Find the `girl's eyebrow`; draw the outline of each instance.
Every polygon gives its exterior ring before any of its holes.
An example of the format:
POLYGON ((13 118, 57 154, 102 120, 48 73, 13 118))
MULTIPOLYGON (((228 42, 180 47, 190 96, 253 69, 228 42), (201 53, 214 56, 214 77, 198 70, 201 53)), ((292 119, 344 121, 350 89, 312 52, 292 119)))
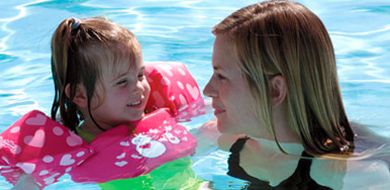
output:
MULTIPOLYGON (((119 79, 123 77, 124 76, 125 76, 129 73, 130 69, 129 70, 118 75, 111 81, 114 82, 119 79)), ((145 66, 140 66, 142 67, 138 70, 141 71, 143 72, 145 70, 145 66)))
POLYGON ((128 72, 127 72, 120 74, 115 77, 113 77, 115 78, 111 81, 114 82, 119 79, 126 75, 128 72))
POLYGON ((119 79, 123 77, 128 74, 130 69, 121 73, 120 72, 116 72, 116 73, 113 78, 112 81, 113 82, 114 82, 119 79))

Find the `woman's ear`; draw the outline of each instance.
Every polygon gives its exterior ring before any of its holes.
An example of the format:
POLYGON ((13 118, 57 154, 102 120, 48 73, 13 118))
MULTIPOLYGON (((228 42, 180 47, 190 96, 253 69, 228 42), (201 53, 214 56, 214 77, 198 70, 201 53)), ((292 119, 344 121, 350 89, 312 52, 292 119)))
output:
MULTIPOLYGON (((80 108, 86 108, 88 104, 88 99, 86 93, 86 91, 83 85, 77 85, 75 95, 72 101, 74 103, 80 108)), ((65 94, 69 99, 70 95, 70 84, 67 84, 65 87, 65 94)))
POLYGON ((280 75, 275 75, 277 76, 273 76, 270 80, 271 96, 272 106, 277 106, 281 104, 285 99, 288 90, 285 78, 284 77, 280 75))

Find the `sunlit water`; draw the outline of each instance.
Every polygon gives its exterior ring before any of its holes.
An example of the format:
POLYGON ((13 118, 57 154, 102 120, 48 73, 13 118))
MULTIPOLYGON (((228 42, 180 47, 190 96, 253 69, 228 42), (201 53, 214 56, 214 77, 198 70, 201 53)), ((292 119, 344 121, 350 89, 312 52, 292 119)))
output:
MULTIPOLYGON (((33 109, 39 109, 48 114, 53 96, 53 88, 50 70, 50 48, 49 41, 54 30, 63 18, 76 17, 104 16, 128 28, 135 33, 142 45, 145 61, 177 61, 184 62, 195 77, 202 89, 212 73, 211 62, 212 45, 214 38, 210 31, 214 25, 233 11, 239 8, 257 2, 253 0, 228 1, 186 0, 130 0, 90 1, 83 0, 31 1, 20 0, 16 1, 0 1, 0 131, 4 130, 25 113, 33 109)), ((341 83, 345 106, 351 120, 369 125, 378 133, 390 137, 390 4, 388 0, 379 1, 365 0, 361 1, 343 0, 312 1, 302 0, 301 2, 315 12, 323 20, 331 35, 337 55, 339 78, 341 83)), ((245 184, 239 180, 226 176, 226 165, 227 154, 219 149, 201 158, 194 158, 194 169, 199 176, 213 183, 214 189, 238 189, 245 184)), ((98 189, 96 185, 75 184, 65 175, 58 183, 46 189, 98 189)), ((212 117, 211 113, 186 124, 190 128, 195 129, 212 117)), ((10 185, 0 178, 0 189, 10 189, 10 185)))

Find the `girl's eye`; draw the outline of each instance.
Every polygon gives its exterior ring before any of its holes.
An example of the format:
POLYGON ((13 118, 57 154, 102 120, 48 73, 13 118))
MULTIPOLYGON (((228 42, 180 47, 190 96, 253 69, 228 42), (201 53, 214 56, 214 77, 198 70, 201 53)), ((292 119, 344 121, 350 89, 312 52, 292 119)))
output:
POLYGON ((137 76, 139 81, 142 81, 143 80, 145 76, 144 73, 141 73, 137 76))
POLYGON ((120 80, 120 81, 115 84, 121 86, 122 86, 126 85, 128 81, 125 79, 124 80, 120 80))

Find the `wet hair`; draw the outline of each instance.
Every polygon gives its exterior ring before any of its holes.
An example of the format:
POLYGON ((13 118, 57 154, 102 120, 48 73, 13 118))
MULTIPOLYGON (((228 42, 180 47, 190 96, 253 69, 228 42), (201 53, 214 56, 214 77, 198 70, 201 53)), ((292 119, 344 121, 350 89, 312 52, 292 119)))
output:
POLYGON ((227 36, 239 60, 238 65, 250 87, 251 92, 258 103, 258 113, 262 126, 266 126, 273 136, 280 147, 272 122, 272 109, 270 97, 271 92, 269 82, 273 75, 282 75, 286 80, 288 90, 286 100, 289 127, 297 133, 306 151, 313 154, 340 153, 349 153, 353 151, 353 141, 354 135, 344 109, 338 81, 336 63, 333 45, 325 26, 315 14, 301 4, 284 0, 282 1, 267 1, 251 5, 234 12, 214 27, 213 32, 216 36, 221 35, 227 36))
POLYGON ((51 44, 51 65, 55 91, 54 99, 51 110, 51 118, 56 120, 59 109, 60 121, 73 132, 83 119, 83 115, 78 109, 77 105, 73 101, 78 85, 82 84, 85 88, 88 101, 88 110, 89 114, 96 126, 103 130, 96 122, 91 113, 91 100, 93 96, 97 96, 100 102, 104 97, 99 97, 95 92, 100 83, 102 75, 102 68, 124 62, 134 64, 139 59, 137 56, 140 51, 140 46, 132 32, 104 18, 96 17, 84 19, 68 18, 61 22, 53 34, 51 44), (65 93, 65 85, 69 85, 69 97, 65 93))

